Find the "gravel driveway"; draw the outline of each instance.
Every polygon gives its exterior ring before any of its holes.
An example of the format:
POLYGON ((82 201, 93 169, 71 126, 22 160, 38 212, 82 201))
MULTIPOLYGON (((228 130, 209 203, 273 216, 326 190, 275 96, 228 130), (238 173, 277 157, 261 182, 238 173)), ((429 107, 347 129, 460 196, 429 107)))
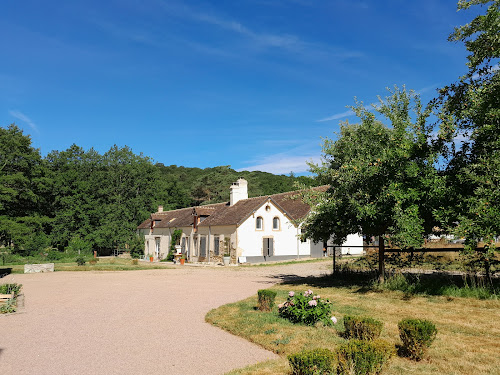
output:
POLYGON ((206 323, 203 318, 210 309, 245 298, 287 277, 317 275, 326 272, 327 262, 266 267, 230 268, 206 268, 185 266, 174 269, 119 272, 65 272, 13 275, 0 279, 0 283, 13 282, 22 283, 26 299, 24 313, 0 316, 0 372, 5 375, 20 374, 221 374, 233 369, 269 359, 276 358, 274 354, 206 323))

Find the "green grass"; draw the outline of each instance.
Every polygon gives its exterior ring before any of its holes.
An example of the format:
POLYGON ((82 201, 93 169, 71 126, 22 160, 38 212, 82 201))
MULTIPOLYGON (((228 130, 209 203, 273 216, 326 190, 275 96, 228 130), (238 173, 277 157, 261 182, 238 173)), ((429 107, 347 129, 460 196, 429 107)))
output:
POLYGON ((287 363, 286 355, 306 349, 323 348, 334 350, 346 340, 341 336, 344 329, 342 322, 343 315, 360 315, 372 317, 384 323, 381 338, 396 345, 400 344, 399 334, 397 325, 400 320, 406 318, 420 318, 427 319, 435 323, 438 330, 437 338, 428 351, 428 357, 419 363, 400 357, 393 358, 383 373, 388 375, 437 373, 446 375, 495 374, 500 373, 500 329, 498 325, 500 301, 492 299, 486 300, 456 297, 417 295, 410 298, 403 292, 369 288, 369 279, 365 287, 348 283, 333 286, 326 278, 308 278, 306 283, 303 279, 290 284, 279 285, 273 288, 277 292, 276 303, 282 303, 286 298, 289 291, 302 292, 310 288, 316 293, 332 301, 332 315, 336 316, 339 322, 334 327, 295 325, 279 317, 276 308, 271 312, 261 312, 257 310, 257 296, 220 307, 209 312, 206 317, 207 321, 231 333, 242 337, 280 355, 280 359, 266 362, 233 371, 229 374, 290 374, 290 369, 287 363))
MULTIPOLYGON (((163 265, 153 264, 142 262, 136 265, 132 264, 132 259, 114 258, 100 258, 98 262, 94 265, 89 264, 88 262, 83 266, 79 266, 74 262, 64 262, 54 263, 54 268, 55 272, 64 271, 127 271, 136 270, 159 269, 169 269, 176 268, 163 265)), ((3 269, 11 269, 10 273, 24 273, 24 264, 19 265, 11 265, 3 267, 0 267, 0 274, 3 269)), ((51 263, 53 262, 46 261, 43 263, 51 263)))
POLYGON ((249 267, 263 267, 278 266, 294 264, 301 263, 312 263, 327 262, 327 261, 331 263, 333 259, 329 258, 315 258, 313 259, 309 258, 307 259, 296 259, 287 261, 275 262, 270 262, 254 264, 243 264, 238 267, 240 267, 244 268, 249 267))

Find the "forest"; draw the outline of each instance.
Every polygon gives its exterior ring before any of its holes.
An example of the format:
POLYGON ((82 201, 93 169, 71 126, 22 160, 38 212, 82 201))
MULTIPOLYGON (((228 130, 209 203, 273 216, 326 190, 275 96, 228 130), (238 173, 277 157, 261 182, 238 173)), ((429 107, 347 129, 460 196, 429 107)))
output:
POLYGON ((97 250, 100 255, 110 254, 113 250, 123 248, 135 238, 137 226, 162 204, 165 210, 228 201, 231 183, 242 177, 249 181, 249 197, 285 192, 294 190, 296 182, 311 186, 315 185, 313 178, 270 174, 265 172, 238 172, 228 166, 201 169, 155 163, 147 156, 135 154, 129 147, 114 146, 102 154, 93 149, 86 150, 74 144, 65 151, 53 151, 43 157, 38 149, 32 146, 31 137, 26 135, 16 124, 0 129, 0 245, 9 248, 15 253, 26 255, 54 250, 62 251, 68 247, 86 250, 97 250))

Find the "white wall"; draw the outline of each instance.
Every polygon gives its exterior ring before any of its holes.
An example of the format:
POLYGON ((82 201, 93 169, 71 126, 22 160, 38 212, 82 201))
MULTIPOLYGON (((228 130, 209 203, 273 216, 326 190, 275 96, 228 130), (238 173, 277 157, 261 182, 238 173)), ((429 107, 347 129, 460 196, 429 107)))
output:
POLYGON ((300 245, 300 242, 297 237, 297 229, 279 209, 271 202, 267 202, 239 226, 237 232, 237 242, 238 256, 263 256, 263 237, 270 237, 274 239, 274 256, 297 256, 297 245, 299 244, 300 255, 309 255, 309 250, 308 246, 304 244, 300 245), (256 230, 256 220, 259 216, 263 218, 263 230, 256 230), (273 217, 278 217, 280 221, 280 230, 273 230, 273 217), (265 209, 269 206, 269 210, 265 209))

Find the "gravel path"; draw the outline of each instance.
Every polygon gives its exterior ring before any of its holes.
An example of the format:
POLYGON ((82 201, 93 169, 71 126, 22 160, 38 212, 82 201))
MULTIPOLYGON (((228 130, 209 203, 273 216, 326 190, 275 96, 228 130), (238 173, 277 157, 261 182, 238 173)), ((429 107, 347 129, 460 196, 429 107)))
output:
POLYGON ((13 282, 22 283, 26 301, 23 313, 0 316, 0 374, 18 374, 221 374, 233 369, 269 359, 276 358, 274 354, 206 323, 203 318, 210 309, 245 298, 285 278, 296 276, 318 275, 326 272, 327 263, 301 263, 283 266, 224 268, 179 267, 175 269, 119 272, 65 272, 13 275, 0 279, 0 283, 13 282))

